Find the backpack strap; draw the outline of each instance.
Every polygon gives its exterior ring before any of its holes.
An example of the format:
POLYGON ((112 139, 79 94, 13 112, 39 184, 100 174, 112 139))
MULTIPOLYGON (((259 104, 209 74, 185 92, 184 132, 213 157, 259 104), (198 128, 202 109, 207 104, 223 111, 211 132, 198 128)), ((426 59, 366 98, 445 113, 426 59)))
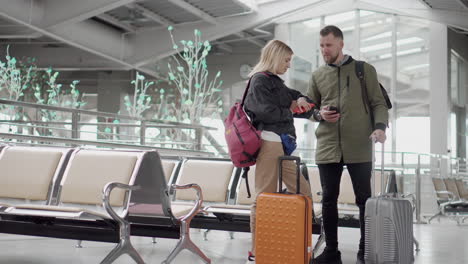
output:
POLYGON ((370 108, 368 112, 369 101, 367 92, 367 88, 364 75, 364 61, 355 60, 355 67, 356 75, 360 81, 361 87, 361 92, 363 104, 366 112, 367 114, 370 110, 370 108))
POLYGON ((244 178, 245 184, 246 184, 247 196, 249 198, 251 198, 251 194, 248 180, 248 172, 250 169, 250 167, 245 167, 243 168, 242 169, 242 173, 241 177, 244 178))
MULTIPOLYGON (((249 79, 243 95, 241 103, 242 107, 244 104, 244 102, 247 95, 248 91, 250 87, 250 83, 252 79, 255 74, 253 75, 252 75, 249 79)), ((270 76, 265 72, 257 72, 260 73, 268 77, 270 76)))

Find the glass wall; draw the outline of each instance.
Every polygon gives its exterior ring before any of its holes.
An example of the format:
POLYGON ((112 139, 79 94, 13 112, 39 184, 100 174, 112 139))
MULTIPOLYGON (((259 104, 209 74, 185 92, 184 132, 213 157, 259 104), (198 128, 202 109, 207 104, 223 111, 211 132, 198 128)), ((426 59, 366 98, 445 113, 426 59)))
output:
MULTIPOLYGON (((430 139, 429 134, 429 61, 429 26, 428 21, 363 10, 354 10, 348 12, 314 18, 290 24, 290 44, 296 54, 290 72, 290 82, 292 87, 305 93, 310 76, 309 74, 324 63, 320 53, 319 38, 319 31, 325 25, 333 24, 341 28, 344 35, 344 53, 368 62, 376 68, 379 80, 393 98, 396 111, 391 110, 392 120, 396 125, 395 131, 389 131, 387 138, 391 139, 391 133, 396 133, 396 151, 429 152, 430 139), (422 127, 427 128, 427 137, 415 137, 411 131, 415 131, 422 127), (392 45, 397 45, 394 49, 392 45)), ((392 150, 391 140, 387 140, 386 150, 392 150)))

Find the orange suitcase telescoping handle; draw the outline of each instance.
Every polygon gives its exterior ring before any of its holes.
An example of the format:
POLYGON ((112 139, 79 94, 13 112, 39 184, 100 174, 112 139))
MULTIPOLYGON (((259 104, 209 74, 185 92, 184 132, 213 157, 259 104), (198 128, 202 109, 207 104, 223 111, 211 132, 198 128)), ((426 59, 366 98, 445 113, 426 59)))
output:
POLYGON ((300 194, 300 157, 294 156, 281 156, 278 158, 279 162, 279 167, 278 165, 279 171, 278 173, 279 177, 279 185, 278 183, 279 191, 277 192, 281 193, 282 191, 282 175, 283 161, 289 161, 287 160, 295 161, 297 166, 296 167, 296 176, 297 174, 296 181, 296 194, 300 194))

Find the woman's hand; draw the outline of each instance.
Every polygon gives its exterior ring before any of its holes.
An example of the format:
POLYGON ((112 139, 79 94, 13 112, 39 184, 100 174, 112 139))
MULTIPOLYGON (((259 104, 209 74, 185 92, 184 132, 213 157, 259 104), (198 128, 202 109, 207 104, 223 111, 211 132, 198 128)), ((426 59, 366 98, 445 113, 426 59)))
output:
POLYGON ((290 108, 289 108, 292 114, 293 112, 294 114, 294 110, 297 106, 298 108, 298 104, 296 100, 293 100, 291 103, 290 108))
POLYGON ((303 110, 305 112, 309 111, 311 110, 311 106, 310 105, 307 101, 305 97, 300 97, 297 101, 297 106, 303 110))

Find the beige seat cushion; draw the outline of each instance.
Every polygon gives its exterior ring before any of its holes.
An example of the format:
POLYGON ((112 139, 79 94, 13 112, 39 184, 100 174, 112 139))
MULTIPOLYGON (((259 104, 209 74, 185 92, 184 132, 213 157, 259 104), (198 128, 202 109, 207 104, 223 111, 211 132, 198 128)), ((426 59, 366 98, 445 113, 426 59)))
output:
MULTIPOLYGON (((203 160, 189 159, 184 162, 177 178, 176 184, 181 185, 196 183, 201 187, 204 201, 211 202, 226 202, 228 187, 230 180, 232 176, 234 167, 230 161, 203 160)), ((196 200, 196 191, 189 189, 187 190, 177 190, 176 195, 177 200, 196 200)))
POLYGON ((173 160, 161 160, 161 161, 163 168, 164 173, 166 180, 166 182, 169 182, 169 180, 173 173, 174 169, 179 161, 173 160))
POLYGON ((64 149, 52 148, 30 147, 8 147, 3 153, 0 159, 0 180, 1 184, 0 193, 0 198, 11 198, 33 200, 46 200, 48 192, 60 161, 64 152, 64 149))
POLYGON ((444 180, 447 191, 451 192, 455 195, 455 199, 459 199, 461 197, 458 191, 458 189, 454 178, 445 178, 444 180))
POLYGON ((6 210, 7 213, 15 214, 19 214, 39 216, 57 217, 64 218, 76 218, 99 219, 107 219, 111 218, 107 213, 103 213, 96 210, 90 210, 87 208, 63 206, 42 205, 38 205, 27 204, 23 205, 19 205, 6 210))
POLYGON ((433 177, 432 180, 435 191, 436 191, 437 198, 440 200, 447 200, 449 199, 449 195, 447 194, 437 193, 438 192, 440 192, 447 191, 444 181, 442 178, 437 178, 433 177))
MULTIPOLYGON (((85 150, 81 150, 70 160, 70 164, 65 172, 62 182, 61 203, 91 204, 102 205, 102 194, 104 186, 110 182, 117 182, 127 184, 133 184, 131 177, 137 160, 141 152, 128 152, 85 150)), ((122 206, 125 193, 123 190, 117 188, 112 192, 110 202, 112 206, 122 206)))
POLYGON ((457 186, 458 191, 460 195, 460 198, 467 200, 468 200, 468 189, 464 182, 460 179, 456 179, 455 181, 457 186))
POLYGON ((171 208, 172 214, 177 218, 187 215, 190 212, 194 206, 193 204, 184 204, 172 203, 171 208))

